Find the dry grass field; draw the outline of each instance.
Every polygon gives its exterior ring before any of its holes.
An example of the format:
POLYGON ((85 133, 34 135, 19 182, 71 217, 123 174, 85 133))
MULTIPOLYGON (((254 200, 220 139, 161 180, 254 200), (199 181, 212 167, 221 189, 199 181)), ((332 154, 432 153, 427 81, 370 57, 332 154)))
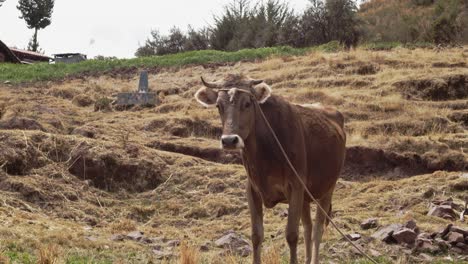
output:
MULTIPOLYGON (((0 263, 249 263, 251 258, 227 254, 213 243, 230 229, 249 238, 250 222, 244 190, 247 175, 235 154, 223 153, 219 150, 220 122, 215 109, 204 109, 195 102, 193 94, 200 86, 200 75, 211 81, 230 73, 245 73, 254 78, 261 78, 271 85, 274 93, 300 104, 318 102, 338 108, 345 115, 348 138, 347 163, 335 192, 333 204, 335 222, 347 233, 359 232, 364 237, 357 242, 383 263, 416 263, 425 261, 404 247, 368 239, 375 230, 361 230, 358 223, 370 217, 377 217, 381 225, 415 220, 420 228, 426 232, 437 231, 453 221, 427 215, 431 200, 453 198, 459 205, 468 199, 468 47, 440 50, 400 49, 380 52, 360 50, 336 53, 311 52, 304 56, 273 57, 262 61, 221 65, 189 66, 167 69, 150 69, 150 89, 159 93, 162 103, 157 108, 135 108, 122 111, 109 107, 109 103, 118 92, 135 90, 138 82, 137 76, 120 75, 84 76, 64 80, 12 85, 0 84, 0 263), (152 241, 111 240, 112 236, 139 230, 152 241), (174 255, 168 259, 160 259, 152 250, 159 250, 174 255)), ((288 252, 283 230, 286 223, 285 204, 265 212, 265 263, 286 263, 288 252)), ((368 263, 359 257, 330 226, 326 231, 321 252, 325 263, 368 263)), ((434 256, 434 262, 465 263, 459 254, 449 251, 434 256)), ((304 253, 302 238, 298 252, 303 259, 304 253)), ((468 229, 468 224, 457 221, 457 225, 468 229)))

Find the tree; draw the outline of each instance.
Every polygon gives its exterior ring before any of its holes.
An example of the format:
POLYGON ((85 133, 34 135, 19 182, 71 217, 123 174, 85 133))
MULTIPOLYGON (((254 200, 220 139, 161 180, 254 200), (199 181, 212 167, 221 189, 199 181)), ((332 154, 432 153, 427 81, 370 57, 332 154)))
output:
POLYGON ((356 46, 358 41, 359 35, 357 28, 358 22, 357 15, 357 8, 355 2, 352 0, 327 0, 325 4, 328 26, 328 31, 330 40, 338 40, 343 46, 344 44, 346 48, 350 48, 352 46, 356 46))
POLYGON ((37 37, 38 30, 45 28, 51 24, 51 18, 53 10, 54 4, 54 0, 19 0, 17 8, 21 13, 20 19, 24 19, 29 29, 34 29, 34 34, 28 45, 28 50, 38 51, 39 45, 37 37))

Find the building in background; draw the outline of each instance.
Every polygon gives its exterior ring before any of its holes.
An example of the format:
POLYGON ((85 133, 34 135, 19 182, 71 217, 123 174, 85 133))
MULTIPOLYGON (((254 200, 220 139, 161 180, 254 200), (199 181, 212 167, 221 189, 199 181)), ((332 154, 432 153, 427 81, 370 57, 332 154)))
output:
POLYGON ((40 62, 49 62, 52 58, 44 54, 39 53, 10 47, 7 46, 4 42, 0 41, 0 63, 4 62, 15 63, 19 63, 28 64, 40 62))
POLYGON ((54 59, 55 63, 76 63, 87 60, 87 55, 78 53, 64 53, 60 54, 54 54, 54 59))
POLYGON ((7 45, 0 40, 0 63, 6 62, 13 63, 21 63, 21 61, 10 49, 7 45))

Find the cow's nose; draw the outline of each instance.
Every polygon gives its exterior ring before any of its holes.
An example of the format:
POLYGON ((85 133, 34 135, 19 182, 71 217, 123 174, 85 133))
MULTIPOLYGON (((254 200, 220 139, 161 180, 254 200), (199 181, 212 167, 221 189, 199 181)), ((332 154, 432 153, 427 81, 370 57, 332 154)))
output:
POLYGON ((238 135, 224 135, 221 137, 221 141, 223 148, 233 148, 237 147, 238 144, 240 140, 238 135))

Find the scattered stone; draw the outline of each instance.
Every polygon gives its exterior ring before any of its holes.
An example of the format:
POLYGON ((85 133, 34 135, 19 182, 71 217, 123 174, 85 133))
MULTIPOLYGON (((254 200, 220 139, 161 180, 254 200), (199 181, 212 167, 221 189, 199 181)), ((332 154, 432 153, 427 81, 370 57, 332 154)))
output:
POLYGON ((376 250, 372 249, 369 249, 369 252, 372 257, 376 257, 377 258, 381 256, 382 254, 376 250))
POLYGON ((393 233, 399 231, 402 227, 402 225, 398 224, 393 224, 383 227, 373 234, 371 237, 378 240, 383 241, 387 243, 396 243, 395 239, 392 237, 393 233))
POLYGON ((427 262, 431 262, 433 261, 433 257, 430 256, 430 255, 423 253, 422 253, 418 256, 420 256, 422 260, 427 262))
POLYGON ((167 259, 172 257, 173 255, 172 253, 163 251, 157 249, 153 249, 152 251, 155 256, 156 254, 156 258, 160 260, 163 259, 167 259))
POLYGON ((175 247, 179 246, 181 242, 179 241, 181 240, 171 240, 167 242, 167 245, 170 247, 175 247))
POLYGON ((417 234, 411 229, 407 228, 403 228, 403 229, 393 233, 392 236, 397 242, 401 244, 401 243, 414 244, 415 240, 416 240, 417 234))
POLYGON ((377 228, 378 224, 378 219, 376 218, 369 218, 361 223, 360 226, 363 230, 365 230, 373 228, 377 228))
POLYGON ((454 225, 452 224, 448 224, 447 227, 446 227, 441 231, 437 234, 441 236, 439 237, 444 237, 450 232, 451 228, 454 225))
POLYGON ((457 215, 454 210, 453 210, 451 205, 432 205, 432 206, 427 215, 432 216, 441 217, 441 218, 453 220, 456 219, 457 215))
POLYGON ((252 249, 250 245, 246 245, 236 249, 235 252, 237 254, 242 257, 246 257, 250 255, 252 253, 252 249))
POLYGON ((289 210, 286 209, 282 210, 279 214, 280 217, 285 218, 288 216, 288 211, 289 210))
POLYGON ((468 252, 468 244, 464 243, 457 243, 455 246, 465 251, 466 252, 468 252))
POLYGON ((456 226, 451 226, 450 229, 450 231, 462 234, 464 236, 468 236, 468 230, 465 230, 460 227, 456 226))
POLYGON ((96 242, 98 239, 96 237, 92 236, 88 236, 87 238, 86 236, 86 240, 93 241, 91 242, 96 242))
POLYGON ((433 243, 438 246, 441 250, 446 250, 450 248, 450 244, 446 241, 440 238, 435 238, 433 243))
POLYGON ((120 234, 115 234, 111 236, 110 240, 115 241, 121 241, 125 240, 126 237, 124 235, 120 234))
POLYGON ((200 246, 200 251, 205 252, 209 251, 211 243, 210 242, 206 242, 206 243, 200 246))
POLYGON ((94 104, 94 100, 89 96, 85 94, 80 94, 72 98, 72 104, 73 104, 80 107, 86 107, 94 104))
POLYGON ((418 228, 416 223, 415 220, 410 220, 406 223, 405 223, 404 227, 412 230, 416 233, 419 233, 419 228, 418 228))
POLYGON ((352 241, 356 241, 362 238, 363 237, 359 234, 355 233, 351 234, 347 234, 346 237, 350 239, 352 241))
POLYGON ((249 242, 240 235, 231 230, 224 234, 222 237, 215 241, 215 246, 221 248, 223 248, 233 253, 237 254, 241 256, 246 256, 250 254, 252 250, 250 245, 249 242))
POLYGON ((429 199, 427 198, 432 198, 436 192, 434 188, 430 187, 432 188, 430 188, 426 191, 423 194, 423 198, 429 199))
POLYGON ((430 239, 432 238, 430 234, 424 232, 419 234, 418 235, 416 239, 430 239))
POLYGON ((432 241, 428 239, 418 239, 416 242, 416 250, 420 252, 425 252, 434 254, 440 251, 439 247, 433 245, 432 241))
POLYGON ((450 244, 455 245, 458 243, 464 243, 465 241, 463 234, 455 232, 449 232, 446 237, 446 239, 450 244))
POLYGON ((128 239, 136 241, 140 241, 143 238, 144 234, 143 232, 139 231, 135 231, 128 233, 126 236, 128 239))

